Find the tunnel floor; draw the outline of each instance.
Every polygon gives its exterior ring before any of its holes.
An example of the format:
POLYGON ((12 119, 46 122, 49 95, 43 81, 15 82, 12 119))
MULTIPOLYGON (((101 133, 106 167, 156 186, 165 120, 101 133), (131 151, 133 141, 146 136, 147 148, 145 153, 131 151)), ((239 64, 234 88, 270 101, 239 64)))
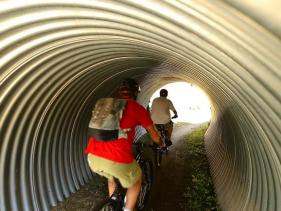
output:
POLYGON ((191 186, 192 181, 192 177, 191 170, 189 164, 189 155, 188 150, 186 147, 186 143, 183 141, 185 136, 196 128, 197 128, 197 125, 188 125, 182 126, 182 124, 180 128, 175 128, 172 139, 174 144, 173 145, 168 153, 164 155, 162 165, 157 173, 155 184, 149 205, 149 211, 188 211, 189 209, 188 203, 186 197, 187 188, 191 186))
MULTIPOLYGON (((156 175, 156 179, 151 193, 151 197, 149 201, 147 211, 187 211, 189 210, 186 197, 186 189, 191 186, 192 175, 189 164, 189 154, 184 141, 182 141, 187 134, 193 131, 201 125, 182 124, 175 126, 172 138, 174 144, 169 148, 169 152, 163 156, 162 165, 157 171, 156 175)), ((95 177, 94 180, 89 183, 76 193, 72 195, 63 202, 59 203, 58 206, 53 208, 52 211, 69 211, 71 210, 88 211, 93 204, 106 194, 106 180, 100 177, 95 177)))

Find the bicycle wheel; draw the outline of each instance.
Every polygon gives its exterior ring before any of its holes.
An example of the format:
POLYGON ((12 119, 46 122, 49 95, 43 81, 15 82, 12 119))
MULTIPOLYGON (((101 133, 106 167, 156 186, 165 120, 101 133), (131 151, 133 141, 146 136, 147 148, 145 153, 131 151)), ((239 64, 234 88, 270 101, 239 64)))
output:
POLYGON ((92 211, 114 211, 117 210, 113 207, 115 207, 114 202, 111 198, 106 198, 100 202, 89 210, 92 211))
POLYGON ((107 203, 109 204, 105 204, 99 211, 115 211, 115 210, 112 205, 111 203, 107 203))
POLYGON ((113 207, 113 203, 111 199, 109 198, 105 198, 96 205, 95 205, 92 207, 91 207, 90 211, 110 211, 110 209, 108 208, 113 207))
POLYGON ((144 210, 145 208, 146 203, 149 197, 149 194, 152 186, 153 178, 153 166, 151 161, 149 160, 145 160, 140 163, 140 164, 143 174, 142 181, 142 185, 141 189, 137 203, 137 207, 136 205, 137 210, 144 210))

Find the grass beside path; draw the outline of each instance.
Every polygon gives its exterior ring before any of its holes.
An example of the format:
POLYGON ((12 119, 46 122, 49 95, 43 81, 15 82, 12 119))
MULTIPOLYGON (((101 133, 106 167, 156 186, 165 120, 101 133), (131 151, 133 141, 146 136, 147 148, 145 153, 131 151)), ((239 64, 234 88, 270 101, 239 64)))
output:
POLYGON ((190 210, 197 211, 209 211, 220 210, 217 204, 215 191, 214 193, 212 178, 210 174, 209 165, 206 154, 204 143, 204 135, 208 127, 207 123, 201 127, 187 136, 187 146, 189 154, 189 160, 192 176, 192 183, 191 187, 186 187, 186 191, 183 196, 186 198, 188 206, 189 206, 190 210))

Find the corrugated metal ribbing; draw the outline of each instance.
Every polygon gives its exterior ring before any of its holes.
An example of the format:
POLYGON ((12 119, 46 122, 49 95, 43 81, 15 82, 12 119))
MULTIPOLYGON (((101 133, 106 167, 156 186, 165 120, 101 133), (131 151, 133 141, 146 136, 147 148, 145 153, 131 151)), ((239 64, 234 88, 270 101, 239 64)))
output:
MULTIPOLYGON (((48 210, 77 190, 92 178, 83 151, 87 142, 87 127, 94 102, 101 96, 114 95, 120 81, 125 77, 134 77, 142 83, 142 92, 138 100, 145 106, 154 91, 169 82, 184 81, 195 83, 205 91, 213 103, 213 118, 206 137, 206 145, 219 202, 223 210, 264 210, 268 211, 281 209, 280 199, 281 193, 281 156, 280 141, 281 79, 280 26, 273 22, 280 12, 271 7, 260 7, 262 14, 269 12, 277 16, 260 16, 251 10, 251 4, 236 3, 232 6, 220 1, 205 2, 193 1, 133 1, 89 0, 71 1, 58 0, 40 1, 0 1, 0 201, 0 210, 48 210), (238 10, 249 11, 249 17, 238 10), (270 26, 264 24, 272 22, 270 26)), ((137 138, 143 132, 138 131, 137 138)), ((184 101, 186 96, 182 93, 184 101)))

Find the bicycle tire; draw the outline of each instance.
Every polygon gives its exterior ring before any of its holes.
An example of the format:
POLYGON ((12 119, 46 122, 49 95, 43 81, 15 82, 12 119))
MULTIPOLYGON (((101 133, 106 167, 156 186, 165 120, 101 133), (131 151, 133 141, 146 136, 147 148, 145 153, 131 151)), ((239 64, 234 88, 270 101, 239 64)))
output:
POLYGON ((114 207, 113 209, 111 203, 107 203, 109 204, 105 204, 99 211, 115 211, 114 207))
POLYGON ((89 210, 94 211, 122 211, 123 207, 123 201, 120 201, 124 199, 123 198, 118 200, 113 200, 110 198, 106 198, 101 201, 96 205, 89 210))
POLYGON ((92 211, 115 211, 114 206, 114 201, 110 198, 105 198, 96 205, 95 205, 89 210, 92 211))
POLYGON ((143 174, 142 180, 142 184, 141 191, 140 191, 136 207, 138 211, 144 210, 147 202, 152 185, 153 179, 153 165, 151 161, 149 160, 143 160, 140 164, 143 174))

